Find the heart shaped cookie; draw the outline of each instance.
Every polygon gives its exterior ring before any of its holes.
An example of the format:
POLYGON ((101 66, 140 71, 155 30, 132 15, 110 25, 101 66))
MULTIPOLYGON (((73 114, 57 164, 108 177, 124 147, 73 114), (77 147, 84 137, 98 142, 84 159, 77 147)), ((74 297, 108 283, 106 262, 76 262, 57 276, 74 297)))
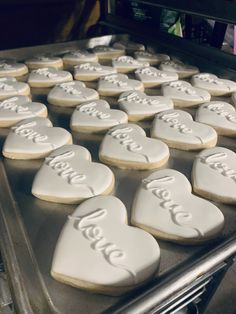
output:
POLYGON ((233 105, 236 107, 236 92, 234 92, 233 94, 232 92, 232 97, 231 97, 233 105))
POLYGON ((92 50, 94 54, 99 58, 97 59, 104 60, 111 60, 112 58, 117 57, 124 55, 125 51, 123 48, 117 48, 104 45, 97 45, 99 46, 95 46, 92 50))
POLYGON ((191 185, 185 176, 181 173, 172 169, 165 169, 154 172, 142 181, 133 201, 131 221, 133 225, 137 226, 146 230, 155 236, 163 239, 181 243, 198 244, 211 240, 219 235, 224 225, 224 217, 221 211, 214 205, 208 201, 196 196, 191 193, 191 185))
POLYGON ((30 74, 28 80, 29 85, 33 87, 51 87, 57 84, 70 81, 74 80, 70 72, 66 71, 59 70, 55 68, 51 67, 46 67, 44 68, 40 68, 36 70, 33 70, 30 74))
POLYGON ((3 148, 3 155, 8 158, 15 159, 37 159, 42 158, 46 156, 50 153, 57 148, 62 146, 66 144, 72 144, 72 139, 71 134, 63 128, 56 127, 52 127, 51 121, 45 118, 37 117, 35 118, 25 119, 13 126, 5 141, 3 148))
POLYGON ((193 121, 192 116, 188 113, 184 111, 180 110, 170 110, 157 114, 153 123, 151 131, 151 136, 162 140, 167 143, 169 147, 176 148, 184 150, 191 150, 202 149, 208 147, 212 147, 216 145, 217 141, 217 134, 215 130, 209 126, 193 121))
POLYGON ((90 153, 86 148, 76 145, 66 145, 59 148, 54 151, 46 158, 44 163, 34 178, 32 189, 32 194, 40 199, 52 202, 75 204, 79 203, 84 200, 91 197, 102 194, 109 194, 112 190, 114 186, 114 176, 111 170, 103 164, 92 162, 90 153))
POLYGON ((70 126, 72 130, 80 132, 84 132, 88 133, 95 132, 103 132, 114 126, 119 124, 128 122, 128 116, 124 112, 119 110, 111 109, 108 103, 104 100, 95 100, 97 101, 89 102, 85 103, 77 107, 72 114, 70 126))
POLYGON ((83 50, 79 50, 73 51, 68 53, 63 56, 63 62, 65 66, 69 65, 71 66, 76 65, 81 63, 90 62, 96 62, 98 61, 98 57, 93 53, 87 51, 87 50, 81 49, 83 50))
POLYGON ((219 78, 215 75, 208 73, 201 73, 193 76, 191 81, 194 87, 200 88, 207 91, 213 96, 218 96, 230 94, 236 91, 236 82, 230 81, 232 80, 221 79, 219 78))
POLYGON ((236 113, 234 107, 228 103, 221 101, 211 101, 213 102, 206 103, 200 106, 196 113, 195 120, 199 122, 207 124, 211 126, 216 130, 218 134, 235 137, 236 135, 236 113))
POLYGON ((4 59, 0 60, 0 77, 4 77, 8 76, 13 77, 17 77, 22 76, 28 73, 28 69, 26 65, 22 63, 16 63, 15 61, 5 60, 7 59, 4 59))
POLYGON ((236 153, 226 148, 220 147, 214 147, 216 148, 206 149, 198 154, 194 161, 192 175, 193 188, 196 193, 210 199, 214 201, 219 201, 225 203, 231 203, 236 204, 236 153))
POLYGON ((28 84, 21 82, 16 81, 16 79, 12 77, 2 77, 4 78, 0 78, 0 100, 15 96, 19 95, 23 95, 26 96, 30 95, 30 88, 28 84))
POLYGON ((124 39, 123 39, 119 41, 116 41, 113 45, 114 48, 117 48, 122 49, 128 53, 132 53, 137 50, 138 51, 145 51, 145 46, 143 44, 128 40, 124 39))
POLYGON ((133 90, 144 91, 144 87, 142 82, 128 78, 128 76, 124 74, 113 74, 111 75, 105 76, 100 78, 98 82, 98 92, 100 95, 109 96, 117 96, 121 94, 123 92, 133 90))
POLYGON ((9 98, 1 102, 0 103, 0 127, 8 127, 13 125, 20 121, 25 119, 30 118, 37 116, 42 117, 46 117, 47 115, 47 108, 44 104, 35 102, 30 102, 29 98, 25 96, 18 96, 10 98, 9 98))
POLYGON ((117 73, 116 69, 112 68, 114 67, 101 65, 98 63, 92 62, 88 62, 86 63, 81 63, 81 64, 74 67, 74 78, 77 80, 88 81, 92 81, 97 80, 102 76, 117 73))
POLYGON ((135 51, 134 54, 135 59, 136 59, 141 62, 147 62, 151 65, 156 65, 163 61, 171 60, 170 59, 169 55, 157 53, 153 53, 146 51, 135 51))
POLYGON ((124 111, 128 114, 129 121, 138 121, 153 118, 156 113, 173 108, 173 103, 171 99, 167 97, 161 96, 149 96, 142 92, 136 91, 128 91, 130 92, 125 92, 121 94, 118 100, 119 106, 124 111))
POLYGON ((160 250, 158 244, 152 236, 146 232, 138 228, 131 227, 127 225, 127 214, 126 209, 122 202, 117 198, 113 196, 97 196, 86 201, 81 204, 68 219, 62 230, 55 249, 51 270, 51 275, 57 280, 76 287, 99 293, 113 295, 118 295, 128 291, 144 283, 154 275, 158 269, 160 256, 160 250))
POLYGON ((145 67, 149 66, 149 63, 147 62, 141 62, 137 60, 130 56, 119 56, 121 57, 113 58, 112 61, 112 66, 118 71, 116 72, 125 73, 131 72, 141 67, 145 67))
POLYGON ((179 78, 184 78, 189 77, 197 73, 199 73, 199 69, 197 67, 185 64, 180 61, 176 61, 170 60, 169 61, 165 61, 161 62, 160 67, 159 65, 160 70, 172 72, 174 72, 178 74, 179 78))
POLYGON ((169 151, 167 145, 160 141, 155 139, 147 138, 144 130, 140 126, 133 124, 126 123, 116 126, 109 130, 105 136, 101 144, 99 152, 99 157, 101 161, 120 168, 129 169, 151 169, 160 167, 166 163, 169 157, 169 151))
POLYGON ((135 77, 143 83, 145 88, 149 88, 151 87, 158 86, 166 82, 168 82, 178 80, 178 74, 174 72, 162 71, 157 69, 153 67, 143 67, 145 68, 140 68, 135 71, 135 77))
POLYGON ((49 93, 47 99, 49 103, 58 106, 69 107, 73 107, 87 101, 99 99, 99 96, 96 90, 88 88, 86 88, 85 84, 81 82, 75 81, 71 81, 73 82, 68 82, 56 85, 49 93))
POLYGON ((63 63, 61 58, 59 57, 42 55, 40 56, 36 56, 26 60, 25 62, 28 67, 30 70, 47 67, 52 67, 58 69, 62 69, 63 67, 63 63))
POLYGON ((183 81, 179 80, 171 82, 167 83, 162 84, 162 92, 164 96, 170 97, 173 101, 175 106, 180 107, 188 107, 193 106, 210 101, 211 95, 206 91, 199 88, 197 88, 193 87, 190 83, 183 81))

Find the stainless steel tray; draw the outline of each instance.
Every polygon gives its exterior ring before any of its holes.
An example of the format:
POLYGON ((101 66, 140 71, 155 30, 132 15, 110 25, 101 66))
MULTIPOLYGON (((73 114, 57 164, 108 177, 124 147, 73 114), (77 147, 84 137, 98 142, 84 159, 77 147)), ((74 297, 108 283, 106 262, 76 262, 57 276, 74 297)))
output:
MULTIPOLYGON (((196 246, 183 246, 162 241, 158 241, 161 248, 161 262, 159 272, 154 279, 141 288, 120 297, 113 297, 94 294, 59 283, 50 276, 51 263, 56 241, 68 215, 72 213, 76 206, 51 203, 34 198, 30 192, 34 176, 44 160, 23 161, 0 158, 0 246, 9 277, 10 285, 18 313, 99 313, 103 312, 142 313, 146 312, 155 306, 164 302, 171 296, 181 292, 188 284, 201 277, 230 256, 236 253, 236 207, 217 204, 224 214, 226 223, 222 237, 206 245, 196 246)), ((0 52, 0 57, 11 57, 21 60, 39 53, 50 53, 59 55, 71 49, 86 47, 92 47, 99 44, 109 44, 117 36, 105 36, 89 40, 44 46, 25 48, 0 52)), ((111 167, 116 177, 116 185, 114 194, 122 200, 126 206, 129 214, 134 194, 141 179, 147 176, 150 171, 137 171, 121 170, 111 167)), ((166 167, 174 168, 182 172, 190 179, 192 164, 196 152, 187 152, 171 149, 171 157, 166 167)), ((74 143, 82 145, 89 149, 93 156, 93 160, 98 160, 98 149, 103 135, 74 134, 73 133, 74 143)), ((69 120, 73 109, 63 108, 48 105, 49 115, 53 123, 69 129, 69 120)), ((236 140, 224 137, 219 137, 218 145, 227 147, 236 152, 236 140)), ((32 90, 34 100, 40 101, 47 104, 45 90, 32 90)), ((1 147, 9 130, 0 128, 0 141, 1 147)), ((141 124, 146 130, 148 135, 151 122, 141 124)), ((114 99, 109 99, 110 103, 115 103, 114 99)))

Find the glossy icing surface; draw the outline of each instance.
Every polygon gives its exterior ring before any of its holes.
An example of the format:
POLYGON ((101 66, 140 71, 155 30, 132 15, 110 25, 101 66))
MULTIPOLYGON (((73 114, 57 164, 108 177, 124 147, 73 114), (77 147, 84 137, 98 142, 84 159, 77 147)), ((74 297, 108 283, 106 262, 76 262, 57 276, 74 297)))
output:
POLYGON ((142 62, 148 62, 152 65, 154 65, 160 63, 160 62, 170 60, 170 57, 167 55, 166 54, 154 53, 146 51, 135 51, 134 54, 135 59, 142 62))
POLYGON ((61 58, 52 56, 40 55, 42 56, 36 56, 26 60, 25 62, 27 66, 31 69, 35 69, 45 67, 50 67, 61 68, 63 67, 63 63, 61 58))
POLYGON ((206 241, 218 235, 222 229, 224 224, 224 217, 220 210, 213 204, 203 199, 196 196, 191 193, 191 185, 185 176, 181 173, 172 169, 165 169, 154 172, 142 181, 135 196, 132 208, 132 216, 131 220, 133 224, 142 226, 156 235, 170 240, 191 242, 206 241))
POLYGON ((28 73, 28 69, 26 65, 22 63, 18 63, 10 60, 0 59, 0 77, 11 76, 15 77, 24 75, 28 73))
POLYGON ((114 67, 101 65, 98 63, 92 62, 88 62, 86 63, 82 63, 74 68, 75 70, 74 75, 75 79, 80 80, 89 80, 89 78, 93 79, 97 79, 102 76, 112 74, 117 73, 116 69, 112 68, 114 67))
POLYGON ((63 61, 66 65, 67 63, 76 65, 77 64, 87 62, 97 62, 98 60, 97 56, 93 53, 89 52, 86 50, 78 50, 67 53, 63 57, 63 61))
POLYGON ((64 71, 56 69, 52 67, 43 67, 45 68, 40 68, 31 72, 28 79, 28 83, 32 86, 36 86, 37 84, 47 86, 49 87, 63 82, 71 81, 73 80, 72 76, 69 71, 64 71))
POLYGON ((3 77, 1 78, 0 79, 0 99, 3 99, 8 98, 13 96, 22 95, 29 95, 30 93, 30 88, 28 84, 21 82, 16 81, 16 79, 12 77, 3 77))
POLYGON ((121 57, 113 58, 112 61, 112 66, 119 71, 119 70, 124 69, 134 70, 141 67, 149 66, 149 63, 147 62, 142 62, 137 60, 130 56, 119 56, 121 57))
POLYGON ((111 58, 120 56, 124 55, 125 51, 123 48, 118 48, 102 45, 98 45, 92 49, 93 53, 100 59, 111 59, 111 58))
POLYGON ((143 67, 145 68, 140 68, 135 71, 135 77, 141 81, 145 84, 152 83, 156 85, 156 86, 166 82, 178 80, 178 74, 174 72, 162 71, 157 69, 153 67, 143 67))
POLYGON ((166 71, 175 72, 179 74, 179 75, 183 77, 187 77, 197 73, 199 72, 199 69, 197 67, 185 64, 179 61, 168 60, 170 61, 165 61, 161 62, 160 66, 158 67, 162 70, 166 71))
POLYGON ((45 199, 51 201, 56 201, 64 203, 79 203, 81 200, 105 193, 109 188, 113 186, 114 176, 111 170, 103 164, 92 162, 90 153, 86 148, 76 145, 65 145, 55 150, 45 159, 44 163, 34 178, 32 189, 32 194, 42 199, 45 199))
POLYGON ((52 275, 56 275, 64 277, 74 278, 78 286, 82 286, 86 288, 86 283, 94 284, 98 291, 99 286, 108 287, 126 287, 130 289, 135 285, 140 284, 155 273, 159 264, 160 252, 159 246, 152 236, 141 229, 127 226, 127 214, 126 209, 122 202, 117 198, 113 196, 99 196, 86 201, 78 207, 68 219, 60 235, 54 254, 52 265, 52 275))

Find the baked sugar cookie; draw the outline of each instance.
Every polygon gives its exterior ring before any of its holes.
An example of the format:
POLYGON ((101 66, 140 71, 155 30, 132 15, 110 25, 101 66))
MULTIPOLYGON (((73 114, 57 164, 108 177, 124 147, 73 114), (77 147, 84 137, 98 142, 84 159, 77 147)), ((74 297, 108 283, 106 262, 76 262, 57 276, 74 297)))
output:
POLYGON ((121 56, 125 54, 125 50, 121 48, 116 48, 108 46, 102 45, 98 45, 92 49, 93 53, 97 56, 99 60, 110 60, 113 58, 121 56))
POLYGON ((100 146, 99 155, 99 159, 103 162, 115 166, 119 168, 128 169, 151 169, 160 167, 166 163, 169 157, 169 150, 166 144, 160 141, 155 139, 147 138, 144 130, 140 126, 133 124, 126 123, 116 126, 109 130, 105 136, 100 146))
POLYGON ((213 101, 204 104, 200 106, 196 113, 195 120, 202 123, 212 126, 217 132, 218 134, 223 135, 229 136, 236 137, 236 113, 234 107, 228 103, 221 101, 213 101))
POLYGON ((65 65, 69 65, 72 66, 77 65, 81 63, 92 62, 96 62, 98 61, 98 57, 93 53, 89 52, 86 50, 77 50, 68 53, 63 56, 63 62, 65 65))
POLYGON ((103 132, 114 126, 119 124, 128 122, 128 117, 126 113, 120 110, 111 109, 107 101, 103 100, 95 100, 97 101, 89 102, 85 103, 77 107, 74 111, 71 118, 70 126, 73 131, 84 132, 88 133, 97 132, 103 132))
POLYGON ((25 119, 30 118, 37 116, 42 117, 46 117, 47 115, 47 108, 44 104, 36 102, 31 102, 29 98, 25 96, 18 96, 10 98, 9 98, 1 102, 0 103, 0 127, 8 127, 12 126, 20 121, 25 119))
POLYGON ((112 190, 114 186, 114 176, 111 170, 103 164, 92 162, 90 153, 86 148, 76 145, 66 145, 55 150, 45 159, 44 163, 37 173, 34 179, 32 189, 32 194, 38 198, 46 201, 70 204, 76 204, 88 198, 103 194, 109 194, 112 190))
POLYGON ((72 137, 69 132, 62 128, 57 127, 53 127, 49 119, 38 117, 34 117, 36 118, 25 119, 13 126, 5 141, 3 148, 3 155, 8 158, 15 159, 36 159, 43 158, 56 149, 64 145, 72 143, 72 137))
POLYGON ((175 106, 180 107, 189 107, 193 106, 210 101, 211 95, 206 91, 199 88, 197 88, 193 87, 190 83, 180 80, 171 82, 167 83, 162 84, 162 92, 164 96, 170 97, 173 101, 175 106))
POLYGON ((2 77, 4 78, 0 78, 0 100, 5 99, 10 97, 19 95, 28 96, 30 95, 30 88, 28 84, 22 82, 18 82, 15 78, 11 77, 2 77))
POLYGON ((52 265, 51 274, 55 279, 67 284, 83 289, 90 290, 93 292, 112 295, 119 295, 143 284, 157 272, 160 258, 160 250, 158 244, 152 236, 139 228, 131 227, 127 225, 127 212, 123 203, 117 198, 113 196, 97 196, 86 201, 81 204, 68 219, 62 230, 55 249, 52 265))
POLYGON ((0 77, 4 77, 8 76, 13 77, 17 77, 22 76, 28 73, 28 69, 26 65, 22 63, 19 63, 12 61, 4 59, 0 59, 0 77))
POLYGON ((173 109, 173 103, 171 99, 167 97, 161 96, 149 96, 142 92, 136 91, 128 91, 130 92, 125 92, 121 94, 118 100, 119 106, 124 111, 128 114, 129 121, 137 121, 149 119, 153 118, 156 113, 169 109, 173 109))
POLYGON ((208 73, 201 73, 193 76, 191 81, 192 81, 193 86, 200 88, 207 91, 213 96, 220 96, 230 94, 236 91, 236 82, 230 81, 232 80, 221 79, 219 78, 215 75, 208 73))
POLYGON ((215 130, 211 127, 207 125, 193 121, 192 116, 188 113, 184 111, 180 110, 167 110, 169 111, 162 112, 156 115, 152 126, 151 133, 151 137, 160 139, 166 143, 169 147, 176 148, 184 150, 196 150, 215 146, 217 142, 217 134, 215 130))
POLYGON ((204 150, 197 155, 194 161, 192 173, 193 188, 196 193, 202 196, 210 199, 214 201, 219 201, 219 202, 236 204, 236 153, 226 148, 220 147, 213 148, 204 150))
POLYGON ((53 68, 45 67, 47 68, 40 68, 36 70, 33 70, 30 74, 28 80, 29 85, 33 87, 51 87, 56 85, 57 84, 65 82, 72 81, 73 79, 71 73, 67 71, 63 71, 53 68))
POLYGON ((113 74, 111 75, 105 76, 100 78, 98 82, 98 89, 97 89, 99 94, 105 96, 118 96, 123 92, 133 90, 144 91, 144 87, 142 82, 128 78, 128 76, 124 74, 113 74))
POLYGON ((122 41, 116 41, 113 45, 114 48, 122 49, 128 53, 133 53, 135 51, 145 51, 145 46, 143 44, 132 41, 128 40, 130 41, 120 40, 122 41))
POLYGON ((178 74, 179 78, 186 78, 191 76, 197 73, 199 73, 199 69, 197 67, 185 64, 179 61, 178 61, 168 60, 170 61, 165 61, 161 62, 160 67, 159 65, 160 70, 174 72, 178 74))
POLYGON ((25 62, 29 69, 32 70, 40 68, 48 67, 52 67, 58 69, 62 69, 63 67, 63 63, 61 58, 60 57, 50 56, 45 56, 41 55, 43 56, 36 56, 26 60, 25 62))
POLYGON ((81 64, 74 67, 74 77, 76 80, 87 81, 92 81, 97 80, 101 77, 107 75, 117 73, 116 69, 112 68, 114 67, 100 65, 99 63, 95 63, 89 62, 91 63, 81 63, 81 64))
POLYGON ((73 107, 87 101, 99 99, 99 96, 96 90, 92 89, 86 87, 84 83, 76 81, 71 81, 73 82, 68 82, 56 85, 49 93, 47 99, 49 103, 58 106, 69 107, 73 107))
POLYGON ((151 65, 156 65, 163 61, 171 60, 170 59, 169 55, 157 53, 153 53, 146 51, 135 51, 134 54, 135 59, 136 59, 141 62, 147 62, 151 65))
POLYGON ((140 68, 135 71, 135 77, 143 83, 145 88, 155 87, 159 86, 164 83, 167 82, 178 80, 178 74, 173 72, 163 71, 157 69, 153 67, 143 67, 145 68, 140 68))
POLYGON ((236 92, 234 92, 233 94, 232 92, 232 97, 231 97, 233 105, 236 107, 236 92))
POLYGON ((141 67, 145 67, 149 66, 149 63, 147 62, 141 62, 137 60, 130 56, 119 56, 121 57, 113 58, 112 61, 112 66, 118 71, 116 72, 125 73, 131 72, 141 67))
POLYGON ((131 223, 149 232, 158 238, 183 244, 201 244, 219 236, 224 226, 224 217, 221 211, 214 205, 208 201, 196 196, 191 193, 191 185, 185 176, 181 173, 172 169, 165 169, 154 172, 142 181, 140 185, 133 201, 131 223))

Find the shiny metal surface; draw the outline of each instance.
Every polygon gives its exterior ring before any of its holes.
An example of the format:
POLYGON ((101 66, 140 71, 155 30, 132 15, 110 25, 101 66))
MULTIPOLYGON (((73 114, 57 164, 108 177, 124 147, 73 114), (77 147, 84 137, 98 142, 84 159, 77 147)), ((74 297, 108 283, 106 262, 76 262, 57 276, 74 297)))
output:
MULTIPOLYGON (((104 311, 111 313, 111 307, 118 313, 143 313, 164 301, 184 287, 236 252, 236 206, 217 204, 225 216, 225 227, 222 237, 208 244, 200 246, 183 246, 162 241, 158 241, 161 248, 161 262, 159 272, 153 280, 138 290, 132 292, 121 297, 113 297, 94 294, 59 283, 50 276, 50 270, 53 253, 57 239, 68 215, 72 213, 76 206, 51 203, 37 199, 30 192, 34 176, 44 160, 22 161, 18 160, 2 159, 0 165, 0 243, 3 257, 9 273, 14 300, 20 313, 100 313, 104 311), (129 303, 137 297, 138 299, 135 304, 129 303)), ((29 48, 0 52, 0 57, 12 57, 21 60, 37 53, 49 52, 57 55, 78 47, 91 47, 98 44, 109 44, 113 36, 106 36, 86 41, 29 48)), ((112 166, 116 179, 114 194, 122 200, 126 206, 129 216, 134 194, 142 178, 146 177, 151 171, 120 170, 112 166)), ((177 169, 187 176, 190 181, 192 164, 196 152, 184 152, 179 150, 171 149, 171 156, 166 167, 177 169)), ((98 160, 98 149, 103 135, 90 135, 73 133, 74 143, 85 146, 92 154, 94 162, 98 160)), ((70 116, 73 109, 64 108, 48 105, 49 116, 53 123, 69 129, 70 116)), ((218 145, 227 147, 236 152, 236 142, 233 138, 219 137, 218 145)), ((49 90, 38 90, 34 88, 33 93, 33 99, 47 104, 46 95, 49 90)), ((0 139, 1 147, 9 130, 0 128, 0 139)), ((140 123, 149 135, 150 122, 140 123)), ((107 100, 116 107, 116 100, 111 98, 107 100)), ((147 89, 147 93, 154 92, 147 89)), ((159 94, 158 89, 154 93, 159 94)), ((189 111, 194 114, 194 110, 189 111)))

